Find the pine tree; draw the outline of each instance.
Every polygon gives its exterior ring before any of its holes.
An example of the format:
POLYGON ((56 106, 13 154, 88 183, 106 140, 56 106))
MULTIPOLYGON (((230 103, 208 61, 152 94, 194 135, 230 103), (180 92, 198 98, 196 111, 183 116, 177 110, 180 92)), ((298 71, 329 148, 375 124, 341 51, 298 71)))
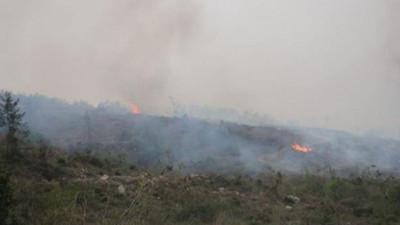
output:
POLYGON ((0 108, 0 128, 5 125, 5 122, 3 110, 0 108))
POLYGON ((15 157, 18 153, 18 144, 19 138, 26 137, 28 134, 28 130, 26 129, 26 125, 22 122, 23 116, 24 118, 25 113, 21 113, 18 105, 20 99, 14 100, 10 92, 6 91, 5 93, 0 95, 0 112, 2 118, 1 125, 6 127, 6 135, 5 139, 6 151, 6 157, 15 157))

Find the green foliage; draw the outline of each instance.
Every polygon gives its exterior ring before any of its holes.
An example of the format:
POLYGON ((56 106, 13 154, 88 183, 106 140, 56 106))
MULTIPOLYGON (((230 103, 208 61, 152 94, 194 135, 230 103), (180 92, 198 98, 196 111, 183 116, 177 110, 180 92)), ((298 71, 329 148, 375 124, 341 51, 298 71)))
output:
POLYGON ((6 92, 0 94, 0 127, 5 126, 7 131, 5 140, 6 146, 5 151, 6 149, 5 156, 10 160, 15 160, 19 156, 18 151, 18 141, 19 139, 27 136, 29 132, 26 128, 26 125, 22 122, 23 116, 24 118, 25 113, 21 113, 18 105, 20 99, 14 100, 10 92, 6 91, 6 92))
POLYGON ((66 160, 64 158, 60 157, 58 157, 57 160, 57 164, 62 165, 60 166, 65 166, 66 164, 66 160))
POLYGON ((4 224, 6 219, 8 218, 9 209, 11 205, 12 201, 12 190, 10 182, 10 175, 3 170, 0 164, 0 224, 4 224))
POLYGON ((271 191, 277 196, 279 196, 279 192, 280 186, 281 186, 283 182, 283 178, 282 173, 278 171, 276 174, 275 181, 275 182, 271 188, 271 191))
POLYGON ((325 194, 331 198, 336 201, 340 199, 342 199, 346 196, 349 196, 353 191, 352 189, 353 187, 347 180, 339 178, 334 178, 329 181, 326 182, 324 186, 324 190, 325 194))
POLYGON ((205 201, 202 200, 205 196, 197 190, 193 190, 191 191, 187 191, 184 196, 185 201, 180 202, 176 210, 176 219, 178 222, 187 221, 195 221, 201 223, 207 223, 211 222, 215 220, 218 213, 226 207, 224 202, 211 200, 205 201))

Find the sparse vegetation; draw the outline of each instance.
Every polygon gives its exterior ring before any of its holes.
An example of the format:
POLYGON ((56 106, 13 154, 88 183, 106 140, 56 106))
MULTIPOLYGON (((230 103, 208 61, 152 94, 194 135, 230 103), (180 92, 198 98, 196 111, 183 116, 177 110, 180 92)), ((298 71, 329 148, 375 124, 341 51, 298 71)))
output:
POLYGON ((9 169, 10 177, 1 175, 1 184, 2 198, 8 198, 0 206, 9 208, 9 214, 1 215, 16 224, 171 224, 385 224, 398 224, 400 220, 400 183, 398 179, 377 173, 376 167, 367 168, 368 172, 360 176, 346 178, 334 176, 332 172, 328 170, 325 175, 296 175, 284 174, 270 170, 256 177, 240 174, 234 176, 204 175, 197 174, 181 175, 176 171, 162 175, 149 168, 136 168, 132 171, 132 162, 128 160, 121 161, 121 155, 110 153, 106 157, 98 152, 66 153, 55 150, 47 158, 44 166, 40 146, 33 146, 26 144, 24 148, 24 162, 15 162, 9 169), (12 205, 10 196, 13 191, 12 205))

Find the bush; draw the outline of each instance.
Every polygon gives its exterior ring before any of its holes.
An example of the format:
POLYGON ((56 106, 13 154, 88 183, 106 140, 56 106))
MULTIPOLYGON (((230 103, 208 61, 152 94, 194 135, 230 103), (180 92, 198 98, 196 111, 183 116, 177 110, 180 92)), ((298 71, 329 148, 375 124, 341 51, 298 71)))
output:
POLYGON ((65 166, 66 164, 66 160, 63 158, 59 157, 58 159, 57 157, 57 163, 62 166, 65 166))
POLYGON ((193 220, 198 220, 205 223, 208 222, 212 222, 216 217, 218 211, 217 210, 216 206, 208 202, 196 201, 195 201, 190 204, 189 204, 185 207, 179 212, 177 213, 176 218, 180 222, 184 221, 193 220))
POLYGON ((4 172, 2 168, 0 168, 0 224, 4 224, 6 219, 8 218, 8 214, 12 201, 12 191, 10 183, 10 177, 8 173, 4 172))

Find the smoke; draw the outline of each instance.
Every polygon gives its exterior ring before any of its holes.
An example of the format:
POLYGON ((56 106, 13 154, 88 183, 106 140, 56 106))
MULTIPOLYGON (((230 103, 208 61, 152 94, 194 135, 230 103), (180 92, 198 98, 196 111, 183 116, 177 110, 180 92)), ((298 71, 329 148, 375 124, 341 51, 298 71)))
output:
POLYGON ((400 86, 399 55, 400 51, 398 10, 400 6, 399 1, 374 1, 370 0, 336 1, 238 1, 225 1, 214 1, 209 7, 214 8, 206 18, 212 18, 215 22, 208 32, 209 36, 204 40, 207 44, 205 49, 201 48, 192 51, 187 61, 177 63, 176 68, 187 75, 191 70, 191 75, 179 87, 187 92, 191 91, 195 93, 201 92, 204 96, 194 95, 192 102, 208 105, 230 107, 243 110, 247 109, 267 113, 280 122, 295 121, 300 125, 320 127, 343 130, 360 133, 370 129, 384 130, 392 128, 391 137, 399 138, 398 130, 400 123, 397 116, 400 112, 399 105, 393 103, 399 100, 400 86), (222 12, 217 10, 224 7, 226 11, 222 12), (214 58, 204 62, 203 58, 214 58), (201 90, 207 86, 206 92, 201 90), (210 35, 215 30, 215 36, 210 35), (192 83, 200 84, 195 87, 192 83))
POLYGON ((45 139, 54 146, 66 151, 81 151, 87 149, 101 153, 112 151, 124 154, 140 166, 153 166, 162 170, 167 166, 173 166, 176 172, 189 173, 213 173, 228 175, 240 173, 251 174, 265 173, 271 169, 287 172, 302 173, 306 171, 314 173, 325 172, 331 168, 336 170, 339 175, 348 176, 352 174, 360 174, 364 168, 374 165, 381 171, 398 176, 400 175, 400 157, 398 153, 400 141, 367 137, 360 138, 345 132, 311 128, 307 129, 301 128, 295 129, 279 126, 252 126, 226 122, 212 122, 186 117, 181 118, 153 116, 138 114, 134 115, 130 110, 116 103, 105 103, 95 107, 83 102, 71 104, 63 101, 42 96, 28 96, 20 95, 20 106, 26 114, 24 118, 28 125, 31 132, 30 141, 34 143, 45 139), (291 147, 294 142, 313 149, 308 153, 295 152, 291 147))
POLYGON ((0 69, 2 80, 2 88, 10 89, 28 93, 37 92, 51 96, 72 100, 84 99, 94 103, 110 99, 118 100, 127 103, 134 102, 143 106, 157 106, 160 98, 166 98, 166 86, 171 73, 168 63, 170 52, 180 48, 195 35, 198 29, 201 10, 200 6, 193 1, 175 0, 171 1, 153 0, 91 1, 87 0, 59 1, 44 0, 35 2, 27 1, 7 1, 2 1, 1 28, 6 34, 0 38, 2 50, 0 69))
POLYGON ((400 107, 398 103, 400 94, 400 2, 396 0, 341 0, 337 1, 317 0, 290 1, 286 0, 256 0, 252 1, 236 0, 174 0, 170 1, 154 0, 132 0, 110 1, 69 0, 51 1, 3 0, 0 4, 0 28, 4 34, 0 36, 0 69, 1 87, 15 92, 40 93, 69 100, 83 99, 95 104, 105 100, 119 100, 126 104, 135 103, 146 112, 165 113, 171 108, 168 95, 172 96, 180 105, 201 105, 267 114, 280 123, 292 121, 300 125, 343 130, 359 133, 379 134, 400 139, 400 107))

